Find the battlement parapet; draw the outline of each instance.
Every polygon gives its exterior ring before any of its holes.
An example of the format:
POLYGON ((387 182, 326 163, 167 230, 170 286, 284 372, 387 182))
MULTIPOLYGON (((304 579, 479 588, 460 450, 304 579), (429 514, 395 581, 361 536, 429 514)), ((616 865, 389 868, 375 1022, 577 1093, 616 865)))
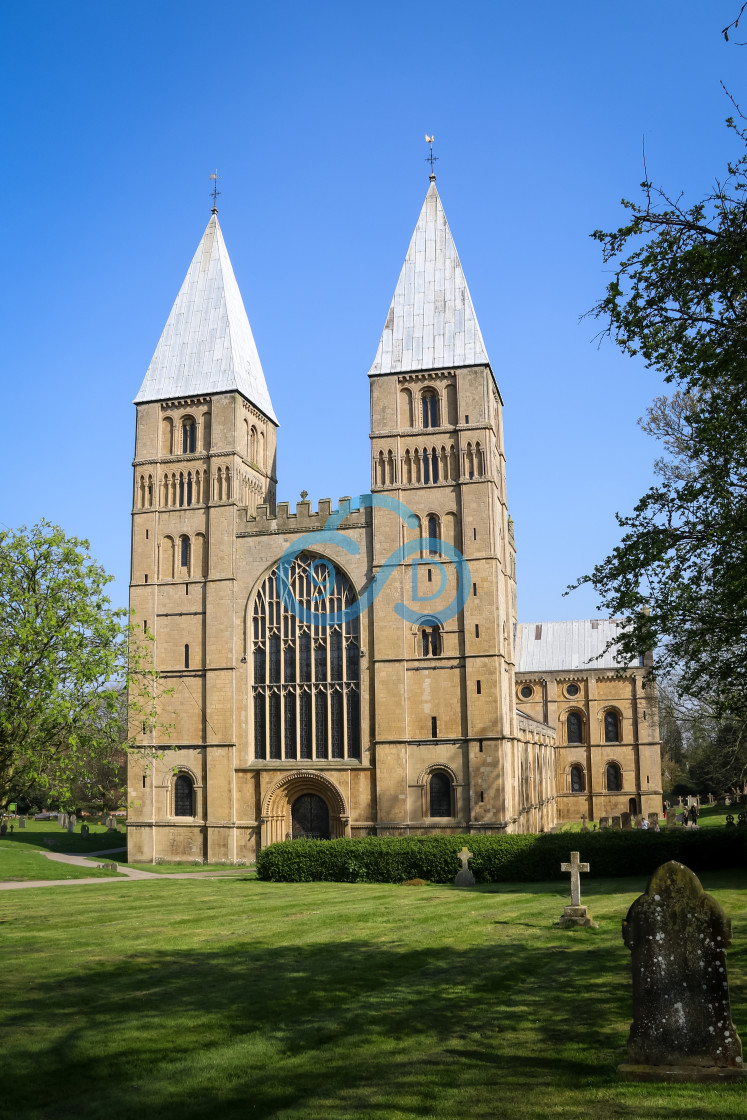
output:
POLYGON ((271 533, 295 533, 309 531, 318 531, 324 528, 329 517, 334 513, 341 513, 340 528, 344 530, 353 528, 362 528, 370 523, 371 515, 370 509, 360 507, 351 496, 344 496, 339 499, 337 510, 332 508, 332 500, 328 498, 319 499, 318 510, 313 510, 311 501, 300 501, 296 503, 295 512, 291 512, 289 502, 278 502, 274 516, 268 505, 258 505, 255 516, 246 512, 246 524, 241 526, 240 535, 249 535, 271 533))

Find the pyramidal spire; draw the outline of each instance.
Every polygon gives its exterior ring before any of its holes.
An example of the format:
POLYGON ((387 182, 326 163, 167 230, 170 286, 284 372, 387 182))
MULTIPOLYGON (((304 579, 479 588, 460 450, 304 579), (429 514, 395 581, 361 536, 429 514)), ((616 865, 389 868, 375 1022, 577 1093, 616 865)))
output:
POLYGON ((135 403, 236 390, 272 420, 276 420, 256 346, 217 217, 214 210, 171 311, 135 403))
POLYGON ((435 182, 435 175, 431 174, 429 188, 398 281, 370 375, 485 364, 489 361, 463 271, 435 182))

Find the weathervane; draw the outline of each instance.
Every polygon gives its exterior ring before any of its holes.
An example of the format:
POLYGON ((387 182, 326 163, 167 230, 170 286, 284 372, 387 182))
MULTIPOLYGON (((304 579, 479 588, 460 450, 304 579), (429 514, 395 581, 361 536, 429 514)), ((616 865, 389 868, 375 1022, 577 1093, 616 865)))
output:
POLYGON ((426 157, 426 162, 430 162, 431 170, 430 177, 431 181, 435 181, 434 163, 440 158, 433 155, 433 144, 435 140, 435 136, 428 136, 426 133, 425 137, 426 143, 430 144, 430 153, 428 157, 426 157))
POLYGON ((212 214, 218 214, 217 205, 217 198, 220 193, 217 187, 217 181, 220 176, 218 174, 216 169, 215 173, 210 173, 210 179, 214 181, 214 186, 211 193, 213 201, 212 214))

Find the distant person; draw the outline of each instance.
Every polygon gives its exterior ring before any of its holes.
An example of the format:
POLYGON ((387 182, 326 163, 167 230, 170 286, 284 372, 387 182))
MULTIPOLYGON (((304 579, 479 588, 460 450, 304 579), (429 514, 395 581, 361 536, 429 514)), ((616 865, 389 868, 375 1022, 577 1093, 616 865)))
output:
POLYGON ((653 831, 658 832, 660 832, 660 828, 658 818, 654 821, 653 826, 653 831))
POLYGON ((14 825, 15 824, 11 823, 9 829, 11 835, 13 834, 14 830, 14 825))
POLYGON ((648 830, 649 824, 648 820, 644 817, 641 822, 641 829, 644 830, 648 830))
POLYGON ((690 810, 690 818, 694 827, 697 826, 698 815, 697 806, 693 805, 690 810))
POLYGON ((683 810, 682 818, 683 826, 687 827, 689 820, 687 806, 683 810))

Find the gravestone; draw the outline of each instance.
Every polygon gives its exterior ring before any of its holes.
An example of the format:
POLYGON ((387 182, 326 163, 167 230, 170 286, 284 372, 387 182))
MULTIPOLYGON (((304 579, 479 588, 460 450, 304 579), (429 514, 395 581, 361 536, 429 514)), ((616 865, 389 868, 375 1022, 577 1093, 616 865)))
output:
POLYGON ((708 801, 709 805, 713 805, 715 802, 715 798, 713 794, 709 792, 708 797, 708 801))
POLYGON ((561 864, 561 871, 571 873, 571 906, 566 906, 557 924, 562 928, 577 926, 587 927, 595 925, 586 907, 581 905, 580 874, 589 872, 590 868, 589 864, 580 862, 579 852, 570 852, 570 862, 561 864))
POLYGON ((81 837, 88 837, 90 832, 89 826, 86 824, 82 824, 80 832, 81 837))
POLYGON ((472 853, 464 846, 460 852, 455 854, 461 860, 462 866, 454 880, 454 885, 458 887, 470 887, 475 886, 476 881, 474 876, 468 867, 468 860, 472 857, 472 853))
POLYGON ((72 817, 68 820, 67 827, 67 833, 74 833, 74 820, 72 817))
POLYGON ((608 829, 610 826, 610 822, 609 817, 604 816, 600 818, 599 825, 600 830, 604 829, 608 829))
POLYGON ((676 808, 673 806, 667 810, 666 821, 667 827, 677 827, 677 817, 676 808))
POLYGON ((725 818, 725 827, 734 827, 735 823, 733 814, 727 814, 725 818))
POLYGON ((612 829, 617 829, 617 830, 621 829, 621 816, 612 816, 611 821, 611 825, 612 829))
POLYGON ((75 814, 71 814, 71 815, 69 819, 71 821, 74 829, 77 823, 77 818, 75 814))
POLYGON ((731 939, 731 924, 719 903, 705 892, 694 873, 678 862, 671 861, 657 868, 644 893, 633 903, 622 925, 622 937, 632 956, 633 990, 633 1018, 628 1041, 628 1062, 618 1067, 618 1074, 627 1080, 721 1081, 744 1077, 741 1041, 731 1020, 725 954, 731 939))
POLYGON ((658 827, 659 818, 657 812, 652 812, 648 814, 649 829, 658 827))
POLYGON ((678 798, 678 804, 681 808, 683 805, 683 799, 681 795, 678 798))
POLYGON ((66 813, 61 814, 60 826, 66 829, 68 822, 68 817, 66 813))
POLYGON ((25 829, 26 827, 26 818, 22 816, 22 817, 19 818, 19 828, 21 829, 25 829))
POLYGON ((64 813, 58 813, 57 816, 57 820, 58 826, 63 827, 65 826, 63 822, 64 813))
POLYGON ((587 824, 587 818, 586 814, 582 814, 582 831, 588 831, 587 824))
POLYGON ((622 813, 620 818, 622 830, 631 830, 632 826, 631 821, 631 814, 627 812, 622 813))

